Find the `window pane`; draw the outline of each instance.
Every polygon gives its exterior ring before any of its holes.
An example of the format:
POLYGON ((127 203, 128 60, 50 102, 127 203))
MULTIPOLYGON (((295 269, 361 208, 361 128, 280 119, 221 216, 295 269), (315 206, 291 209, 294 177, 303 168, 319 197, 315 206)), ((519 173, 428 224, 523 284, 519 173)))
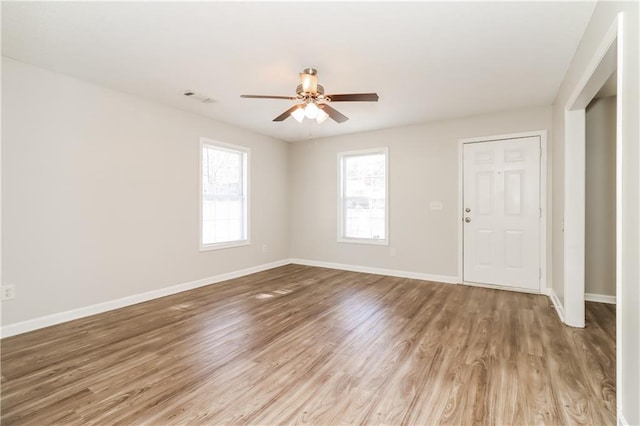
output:
POLYGON ((205 182, 205 194, 209 193, 217 195, 241 195, 243 191, 242 172, 242 159, 243 153, 239 152, 232 152, 225 150, 220 150, 209 147, 205 147, 204 163, 203 166, 205 182))
POLYGON ((374 239, 386 239, 386 220, 385 216, 386 208, 386 157, 385 153, 375 153, 373 154, 351 155, 343 157, 344 167, 342 171, 343 193, 343 236, 349 238, 374 239))
POLYGON ((214 242, 217 243, 222 242, 229 241, 229 228, 227 220, 214 220, 214 242))
POLYGON ((227 223, 228 226, 229 238, 232 242, 234 240, 238 240, 242 239, 242 224, 240 219, 230 219, 227 223))
POLYGON ((215 219, 218 220, 225 220, 229 218, 229 201, 225 199, 216 198, 215 203, 215 219))
POLYGON ((216 242, 215 239, 215 232, 214 225, 215 221, 213 220, 204 220, 202 225, 203 239, 203 244, 212 244, 216 242))
POLYGON ((234 197, 228 201, 228 206, 229 218, 235 220, 241 220, 242 218, 243 203, 243 199, 238 197, 234 197))

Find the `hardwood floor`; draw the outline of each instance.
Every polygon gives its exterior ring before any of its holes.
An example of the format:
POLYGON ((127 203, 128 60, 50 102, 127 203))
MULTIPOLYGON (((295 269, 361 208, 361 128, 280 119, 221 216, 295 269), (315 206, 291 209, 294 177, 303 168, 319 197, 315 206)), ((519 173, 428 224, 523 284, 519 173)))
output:
POLYGON ((435 283, 296 265, 290 265, 2 340, 2 424, 291 424, 486 424, 615 424, 615 306, 587 303, 587 327, 582 330, 563 326, 545 296, 435 283))

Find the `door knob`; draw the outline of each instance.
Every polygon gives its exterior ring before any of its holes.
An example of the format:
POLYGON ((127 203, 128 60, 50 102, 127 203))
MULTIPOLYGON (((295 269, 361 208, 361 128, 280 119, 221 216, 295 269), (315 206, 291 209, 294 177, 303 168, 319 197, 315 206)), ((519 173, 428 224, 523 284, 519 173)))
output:
POLYGON ((465 210, 465 212, 469 213, 471 210, 471 209, 467 207, 465 210))
POLYGON ((467 223, 469 223, 471 220, 471 218, 469 217, 465 217, 464 221, 467 223))

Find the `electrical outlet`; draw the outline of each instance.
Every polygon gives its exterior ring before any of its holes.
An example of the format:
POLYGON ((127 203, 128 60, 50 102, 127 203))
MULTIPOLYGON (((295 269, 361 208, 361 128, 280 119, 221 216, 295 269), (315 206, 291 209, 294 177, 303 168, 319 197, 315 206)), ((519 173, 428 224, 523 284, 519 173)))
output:
POLYGON ((442 201, 431 201, 430 204, 430 209, 433 210, 441 210, 443 209, 443 205, 442 201))
POLYGON ((3 300, 7 300, 14 299, 16 294, 16 292, 15 285, 11 284, 6 284, 8 285, 3 285, 1 288, 1 299, 3 300))
POLYGON ((262 247, 262 251, 263 253, 267 253, 268 252, 268 248, 267 244, 263 244, 262 247))
POLYGON ((393 257, 397 256, 397 249, 395 248, 391 248, 390 251, 390 256, 393 257))

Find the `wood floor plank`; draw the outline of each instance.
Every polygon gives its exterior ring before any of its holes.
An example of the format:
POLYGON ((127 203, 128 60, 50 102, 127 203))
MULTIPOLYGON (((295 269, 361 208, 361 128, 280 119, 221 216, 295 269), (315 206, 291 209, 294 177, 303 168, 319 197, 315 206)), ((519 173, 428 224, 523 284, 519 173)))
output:
POLYGON ((98 424, 371 424, 615 424, 615 306, 588 302, 586 306, 586 329, 575 329, 562 325, 546 297, 534 295, 295 265, 289 265, 1 340, 1 424, 98 424))

